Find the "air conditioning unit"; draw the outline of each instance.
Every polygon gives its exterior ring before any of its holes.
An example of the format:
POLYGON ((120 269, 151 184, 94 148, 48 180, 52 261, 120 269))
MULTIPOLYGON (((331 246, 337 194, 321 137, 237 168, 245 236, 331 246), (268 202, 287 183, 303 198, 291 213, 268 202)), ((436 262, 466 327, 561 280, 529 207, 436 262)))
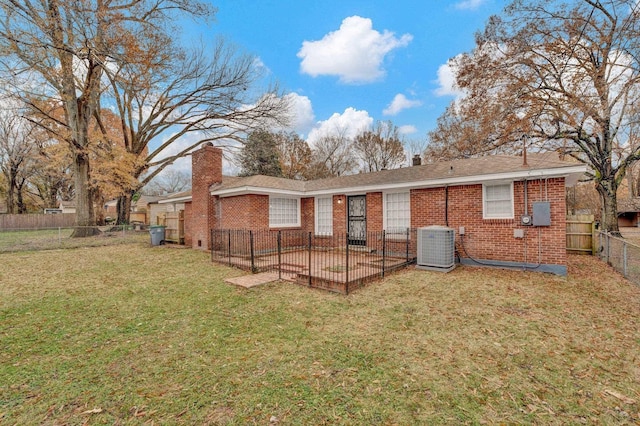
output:
POLYGON ((421 269, 448 272, 455 268, 455 237, 454 230, 450 228, 441 226, 430 226, 417 229, 417 267, 421 269))

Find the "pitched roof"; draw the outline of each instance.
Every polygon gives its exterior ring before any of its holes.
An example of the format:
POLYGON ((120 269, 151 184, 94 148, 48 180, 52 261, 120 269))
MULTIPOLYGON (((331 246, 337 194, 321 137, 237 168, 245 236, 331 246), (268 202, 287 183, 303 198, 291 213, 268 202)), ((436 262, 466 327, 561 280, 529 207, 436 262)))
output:
POLYGON ((586 170, 586 166, 580 163, 561 161, 555 153, 528 154, 527 165, 523 165, 523 158, 519 156, 494 156, 446 161, 390 170, 335 177, 305 182, 259 175, 223 181, 223 183, 210 187, 213 195, 228 196, 252 193, 302 195, 310 196, 324 194, 379 190, 470 184, 490 181, 528 179, 565 176, 570 178, 569 185, 573 184, 586 170))
POLYGON ((142 194, 135 203, 132 204, 136 205, 140 205, 143 206, 148 204, 159 200, 163 198, 162 196, 156 196, 146 195, 142 194))
POLYGON ((166 195, 167 196, 161 197, 155 201, 149 202, 149 204, 160 203, 169 203, 190 200, 192 193, 191 189, 188 190, 174 193, 166 195))
POLYGON ((640 211, 640 197, 635 197, 628 199, 622 199, 617 201, 617 209, 618 213, 629 213, 636 212, 640 211))

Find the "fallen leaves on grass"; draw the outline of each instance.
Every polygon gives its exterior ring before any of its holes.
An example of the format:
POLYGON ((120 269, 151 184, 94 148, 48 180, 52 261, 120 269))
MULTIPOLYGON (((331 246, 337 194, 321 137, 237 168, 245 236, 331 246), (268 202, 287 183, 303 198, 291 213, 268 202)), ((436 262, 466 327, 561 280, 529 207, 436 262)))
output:
POLYGON ((93 408, 95 409, 87 410, 81 413, 82 414, 98 414, 103 412, 103 409, 101 408, 93 408))
POLYGON ((626 404, 635 404, 637 400, 627 397, 627 396, 615 391, 607 389, 604 389, 604 394, 612 396, 625 403, 626 404))

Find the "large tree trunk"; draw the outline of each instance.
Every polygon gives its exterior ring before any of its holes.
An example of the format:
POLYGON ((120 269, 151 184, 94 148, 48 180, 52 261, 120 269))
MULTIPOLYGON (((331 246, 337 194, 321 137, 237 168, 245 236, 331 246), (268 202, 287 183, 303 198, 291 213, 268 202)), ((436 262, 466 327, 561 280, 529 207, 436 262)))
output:
POLYGON ((57 185, 51 185, 53 186, 49 187, 48 192, 46 195, 45 206, 47 208, 56 208, 57 206, 58 195, 59 189, 57 185))
POLYGON ((18 213, 21 214, 26 214, 27 212, 27 207, 24 201, 23 193, 24 185, 27 181, 23 179, 21 183, 17 185, 16 189, 17 193, 17 205, 18 213))
POLYGON ((601 228, 615 235, 620 235, 618 223, 617 210, 617 185, 611 180, 602 180, 597 183, 597 189, 601 197, 602 205, 602 215, 601 228))
POLYGON ((74 157, 75 194, 76 208, 76 227, 71 237, 84 237, 96 235, 100 232, 96 227, 95 219, 94 215, 93 202, 89 185, 90 175, 89 159, 87 155, 82 153, 77 153, 74 157))
POLYGON ((9 179, 9 185, 7 193, 7 212, 10 214, 16 214, 16 203, 15 199, 16 187, 16 182, 15 175, 10 174, 9 179))
POLYGON ((105 225, 106 221, 105 216, 105 211, 104 206, 106 201, 102 191, 96 190, 93 197, 95 201, 94 206, 95 204, 95 209, 96 225, 105 225))
POLYGON ((128 225, 130 221, 130 215, 132 203, 132 199, 135 192, 133 191, 129 191, 124 195, 118 197, 117 208, 118 219, 117 222, 118 225, 128 225))

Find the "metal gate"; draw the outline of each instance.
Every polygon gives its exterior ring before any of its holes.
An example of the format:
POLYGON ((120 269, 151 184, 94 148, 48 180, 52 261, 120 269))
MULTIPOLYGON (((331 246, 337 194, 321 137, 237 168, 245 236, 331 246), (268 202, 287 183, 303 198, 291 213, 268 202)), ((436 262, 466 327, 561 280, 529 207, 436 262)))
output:
POLYGON ((348 196, 348 228, 349 244, 356 245, 366 245, 366 195, 360 195, 358 196, 348 196))

